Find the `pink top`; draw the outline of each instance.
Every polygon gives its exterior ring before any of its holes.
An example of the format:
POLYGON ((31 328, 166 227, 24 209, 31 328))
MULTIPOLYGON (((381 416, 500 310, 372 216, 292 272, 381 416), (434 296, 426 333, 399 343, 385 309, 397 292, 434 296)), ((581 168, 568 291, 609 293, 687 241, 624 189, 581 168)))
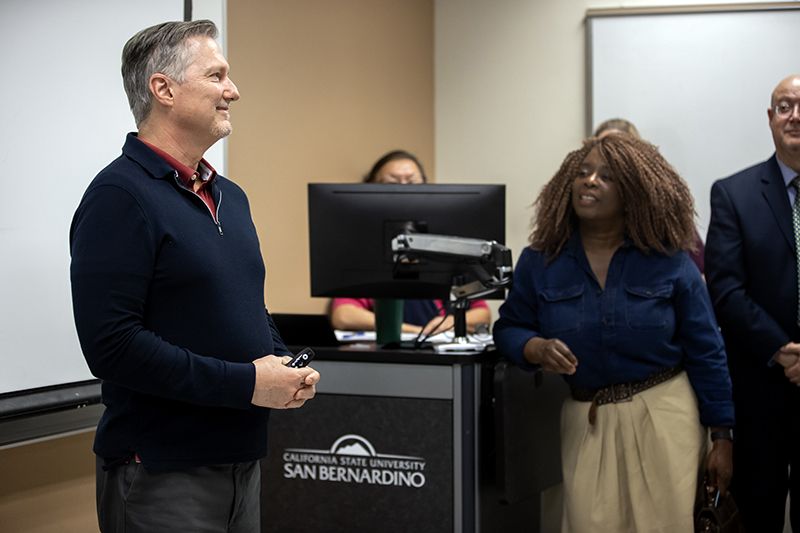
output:
MULTIPOLYGON (((374 300, 367 298, 356 299, 354 298, 334 298, 332 304, 332 309, 344 304, 349 304, 374 312, 374 300)), ((483 300, 473 300, 471 303, 471 309, 482 308, 488 308, 488 304, 483 300)), ((442 300, 433 300, 439 310, 441 316, 446 314, 444 303, 442 300)))

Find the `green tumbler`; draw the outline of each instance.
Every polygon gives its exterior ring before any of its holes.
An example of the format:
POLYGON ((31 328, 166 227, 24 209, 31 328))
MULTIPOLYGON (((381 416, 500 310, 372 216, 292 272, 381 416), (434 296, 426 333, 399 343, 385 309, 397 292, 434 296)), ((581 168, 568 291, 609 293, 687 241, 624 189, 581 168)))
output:
POLYGON ((376 343, 381 346, 394 342, 400 342, 403 319, 403 300, 399 299, 374 299, 374 308, 376 328, 376 343))

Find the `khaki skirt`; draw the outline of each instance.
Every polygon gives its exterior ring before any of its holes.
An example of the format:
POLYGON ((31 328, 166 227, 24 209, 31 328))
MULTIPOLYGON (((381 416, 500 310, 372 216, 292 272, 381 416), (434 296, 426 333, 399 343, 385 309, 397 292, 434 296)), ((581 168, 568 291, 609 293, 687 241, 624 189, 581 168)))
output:
POLYGON ((564 497, 562 533, 651 533, 693 532, 693 513, 698 479, 705 466, 707 446, 707 430, 700 424, 697 400, 685 371, 673 378, 634 396, 630 402, 598 406, 596 423, 593 427, 588 421, 590 402, 582 402, 569 398, 564 403, 561 416, 561 442, 564 497))

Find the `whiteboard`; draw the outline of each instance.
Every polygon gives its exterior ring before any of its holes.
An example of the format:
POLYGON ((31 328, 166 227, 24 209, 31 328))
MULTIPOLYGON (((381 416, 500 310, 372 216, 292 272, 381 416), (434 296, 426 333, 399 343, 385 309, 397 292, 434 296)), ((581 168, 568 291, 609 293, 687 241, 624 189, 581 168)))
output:
MULTIPOLYGON (((69 276, 69 228, 74 211, 92 177, 120 154, 126 133, 136 129, 122 85, 120 70, 121 52, 126 41, 140 29, 168 20, 183 20, 184 0, 169 0, 1 0, 0 5, 0 37, 7 76, 0 86, 0 99, 5 105, 0 131, 0 278, 0 394, 92 379, 79 347, 73 320, 69 276)), ((222 170, 224 163, 210 162, 222 170)), ((199 2, 214 8, 215 3, 199 2)))
POLYGON ((687 182, 695 198, 700 233, 705 237, 710 216, 710 188, 714 181, 769 158, 774 150, 767 114, 772 91, 787 76, 800 73, 800 54, 796 53, 800 13, 798 9, 747 10, 598 16, 587 15, 588 133, 606 119, 621 117, 634 123, 642 137, 656 145, 687 182))

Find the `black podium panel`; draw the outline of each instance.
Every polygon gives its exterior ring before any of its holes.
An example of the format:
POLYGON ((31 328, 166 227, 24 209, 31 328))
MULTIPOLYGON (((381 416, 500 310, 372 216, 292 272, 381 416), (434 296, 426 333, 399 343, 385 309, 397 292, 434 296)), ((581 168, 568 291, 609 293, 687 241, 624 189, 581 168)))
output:
POLYGON ((262 479, 261 508, 263 532, 301 533, 348 532, 453 532, 453 403, 447 400, 318 394, 300 409, 272 411, 270 421, 270 455, 261 461, 262 479))

